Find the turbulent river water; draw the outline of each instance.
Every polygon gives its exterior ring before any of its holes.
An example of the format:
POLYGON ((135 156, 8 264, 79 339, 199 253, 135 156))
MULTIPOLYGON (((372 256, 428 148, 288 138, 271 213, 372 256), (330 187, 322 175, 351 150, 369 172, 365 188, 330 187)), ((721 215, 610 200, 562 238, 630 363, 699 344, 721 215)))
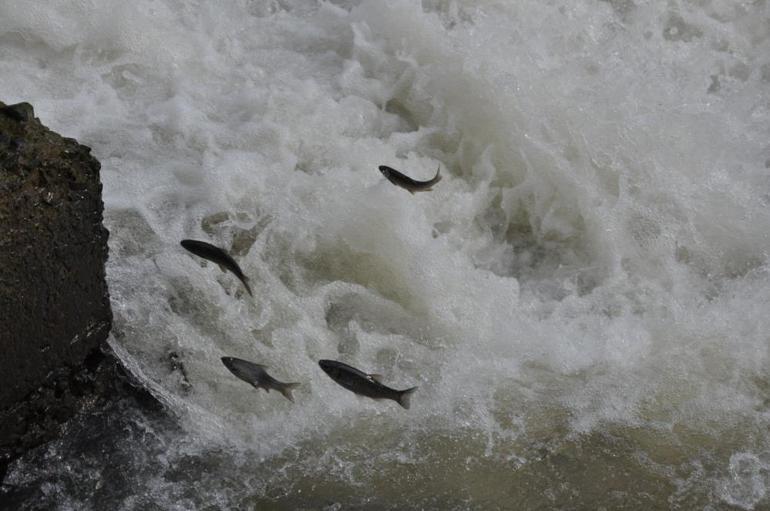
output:
POLYGON ((221 2, 169 0, 64 0, 33 2, 0 1, 0 100, 30 101, 45 124, 92 147, 103 166, 105 221, 111 233, 108 277, 116 323, 109 343, 132 371, 172 414, 166 420, 117 404, 109 419, 87 416, 72 424, 64 437, 13 465, 7 482, 36 492, 23 506, 62 509, 770 509, 770 17, 767 0, 516 0, 266 0, 221 2), (408 412, 392 402, 361 399, 332 382, 317 365, 325 357, 378 373, 394 388, 419 386, 408 412), (226 355, 261 362, 279 380, 301 382, 293 404, 279 394, 257 391, 231 375, 219 360, 226 355), (187 253, 178 244, 183 237, 206 240, 228 248, 251 279, 252 299, 232 275, 187 253), (382 163, 427 180, 440 167, 444 178, 432 192, 412 195, 393 186, 376 170, 382 163))

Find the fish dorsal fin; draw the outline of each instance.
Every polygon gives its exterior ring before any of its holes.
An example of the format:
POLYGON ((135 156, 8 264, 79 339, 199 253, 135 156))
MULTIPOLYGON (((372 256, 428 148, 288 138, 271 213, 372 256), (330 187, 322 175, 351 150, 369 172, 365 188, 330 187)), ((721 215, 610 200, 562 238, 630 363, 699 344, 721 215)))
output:
POLYGON ((378 374, 368 374, 369 378, 376 382, 381 383, 382 383, 382 375, 378 374))

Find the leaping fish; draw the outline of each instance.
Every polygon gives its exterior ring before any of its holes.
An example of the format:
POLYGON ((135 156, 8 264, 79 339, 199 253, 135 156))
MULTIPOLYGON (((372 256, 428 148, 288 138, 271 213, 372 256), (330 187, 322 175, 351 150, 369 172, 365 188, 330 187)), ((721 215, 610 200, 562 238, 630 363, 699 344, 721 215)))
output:
POLYGON ((265 366, 234 357, 222 357, 221 361, 236 377, 252 385, 257 389, 262 388, 268 392, 271 390, 276 390, 289 400, 293 402, 292 390, 300 385, 299 383, 287 383, 281 382, 275 379, 268 374, 265 366))
POLYGON ((381 383, 379 375, 373 374, 367 374, 353 367, 338 361, 330 360, 320 360, 319 364, 323 371, 328 375, 337 383, 343 387, 357 394, 376 399, 391 399, 406 409, 410 409, 410 395, 416 391, 418 387, 414 387, 406 390, 398 390, 390 388, 381 383))
POLYGON ((222 249, 218 247, 203 241, 186 239, 181 241, 181 246, 193 254, 216 263, 222 268, 230 271, 242 282, 249 295, 253 296, 247 277, 243 273, 241 269, 234 259, 222 249))
POLYGON ((440 171, 440 165, 435 176, 431 179, 427 181, 417 181, 412 179, 398 171, 390 167, 383 165, 378 167, 380 171, 391 183, 408 191, 413 194, 417 192, 431 191, 433 186, 441 180, 440 171))

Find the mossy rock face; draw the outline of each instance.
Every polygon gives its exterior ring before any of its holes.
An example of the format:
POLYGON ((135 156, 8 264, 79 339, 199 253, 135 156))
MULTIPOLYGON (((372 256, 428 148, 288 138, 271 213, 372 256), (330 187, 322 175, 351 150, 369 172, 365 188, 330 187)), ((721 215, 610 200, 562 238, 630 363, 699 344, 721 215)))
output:
POLYGON ((97 373, 105 358, 102 352, 112 321, 105 271, 108 232, 102 225, 103 204, 101 195, 100 164, 90 153, 89 148, 49 130, 35 117, 32 106, 27 103, 7 106, 0 101, 0 354, 0 465, 31 447, 55 436, 61 423, 72 415, 93 392, 97 373))

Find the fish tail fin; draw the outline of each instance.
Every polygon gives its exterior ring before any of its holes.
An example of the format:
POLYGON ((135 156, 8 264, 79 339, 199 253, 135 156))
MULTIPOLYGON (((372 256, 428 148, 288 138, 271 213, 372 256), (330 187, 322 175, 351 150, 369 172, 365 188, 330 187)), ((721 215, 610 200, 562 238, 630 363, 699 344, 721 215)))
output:
POLYGON ((410 399, 411 395, 418 389, 418 387, 414 387, 400 392, 399 396, 397 401, 403 408, 408 409, 410 408, 410 399))
POLYGON ((425 184, 426 187, 419 190, 418 191, 426 192, 431 191, 433 190, 433 186, 435 186, 440 180, 441 182, 442 177, 440 174, 440 167, 439 167, 435 176, 425 184))
POLYGON ((294 402, 292 391, 296 387, 300 386, 300 383, 285 383, 279 390, 280 393, 290 401, 294 402))
POLYGON ((440 164, 438 168, 437 167, 437 172, 435 176, 430 182, 430 184, 431 186, 437 184, 440 180, 441 182, 442 177, 440 174, 440 164))
POLYGON ((240 275, 239 277, 249 295, 253 297, 253 294, 250 286, 248 277, 244 275, 240 275))

